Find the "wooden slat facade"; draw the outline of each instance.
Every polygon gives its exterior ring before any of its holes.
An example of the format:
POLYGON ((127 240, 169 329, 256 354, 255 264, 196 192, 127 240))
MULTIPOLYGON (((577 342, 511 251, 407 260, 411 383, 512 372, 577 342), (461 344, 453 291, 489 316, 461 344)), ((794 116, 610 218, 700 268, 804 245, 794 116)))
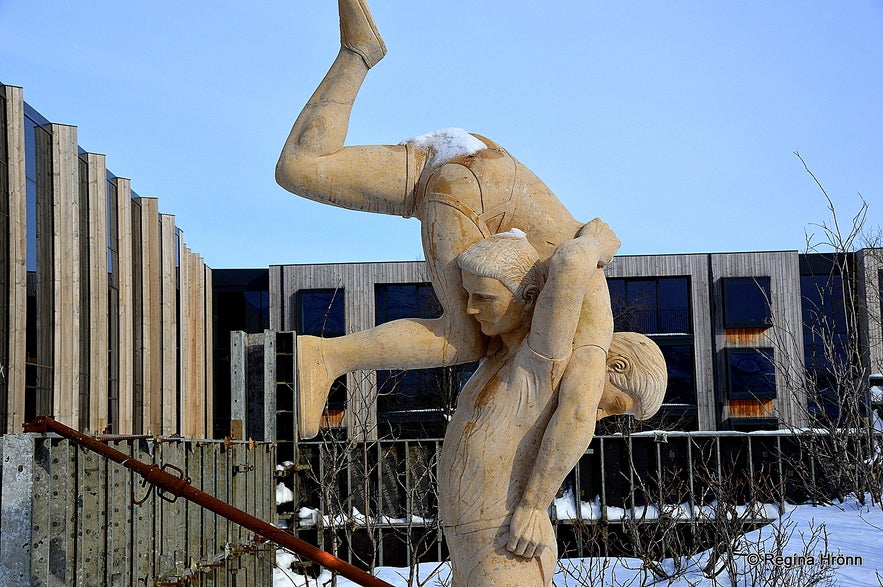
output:
POLYGON ((166 214, 160 214, 161 224, 161 321, 164 326, 161 333, 162 373, 162 428, 154 432, 158 434, 168 434, 178 429, 177 366, 177 292, 176 243, 174 217, 166 214))
POLYGON ((859 250, 857 268, 860 277, 858 290, 862 304, 863 315, 860 324, 865 328, 862 332, 862 344, 865 355, 865 359, 870 368, 872 374, 883 374, 883 303, 881 299, 883 295, 883 249, 859 250))
POLYGON ((79 372, 79 292, 79 169, 77 153, 77 133, 75 127, 53 124, 51 128, 52 142, 52 194, 53 246, 55 251, 65 251, 60 255, 53 255, 54 330, 53 345, 55 371, 53 390, 53 411, 56 419, 69 426, 77 426, 79 422, 78 406, 79 372))
MULTIPOLYGON (((723 300, 722 279, 736 277, 770 277, 770 306, 773 324, 770 328, 739 332, 725 329, 723 311, 713 312, 714 350, 721 351, 730 348, 773 348, 777 397, 770 406, 758 406, 756 417, 776 416, 781 421, 799 427, 806 425, 805 393, 802 389, 804 348, 803 343, 799 256, 796 251, 779 252, 727 253, 709 255, 712 278, 712 297, 716 300, 723 300)), ((729 401, 723 400, 720 415, 721 421, 742 416, 744 411, 734 412, 738 404, 730 405, 729 401)), ((716 351, 717 368, 722 377, 727 373, 726 353, 716 351)), ((719 381, 720 388, 725 390, 725 381, 719 381)))
MULTIPOLYGON (((807 416, 805 391, 802 385, 804 353, 800 261, 801 255, 795 251, 631 256, 617 257, 605 270, 608 278, 688 277, 691 330, 688 334, 692 345, 698 428, 703 431, 725 428, 738 422, 776 422, 780 425, 805 426, 807 416), (776 397, 765 400, 728 399, 727 349, 772 349, 776 397), (724 323, 723 284, 726 278, 763 278, 770 278, 770 308, 772 317, 769 327, 745 329, 726 328, 724 323)), ((423 262, 368 263, 271 266, 269 271, 270 325, 272 331, 283 332, 297 330, 297 292, 301 290, 342 288, 345 302, 346 333, 351 333, 373 327, 375 323, 374 284, 428 282, 428 276, 423 262)), ((860 251, 857 255, 863 285, 865 346, 873 372, 883 372, 883 328, 881 324, 880 285, 882 266, 879 250, 860 251)), ((376 418, 376 402, 363 405, 365 394, 351 392, 347 410, 358 409, 376 418)), ((373 372, 350 375, 348 381, 350 388, 374 383, 373 372)))
POLYGON ((716 414, 714 363, 711 355, 704 350, 711 348, 712 339, 711 316, 706 312, 697 310, 701 308, 709 308, 711 304, 707 255, 697 254, 677 255, 619 256, 604 270, 607 276, 613 278, 648 277, 676 277, 685 276, 689 278, 689 293, 692 310, 694 375, 696 388, 699 429, 715 429, 717 421, 716 414))
MULTIPOLYGON (((270 266, 270 329, 277 331, 297 331, 297 319, 295 303, 297 291, 304 289, 343 289, 345 304, 345 327, 347 334, 367 329, 375 325, 374 285, 386 283, 424 283, 429 280, 425 262, 403 262, 305 265, 270 266)), ((347 429, 361 440, 371 440, 376 436, 377 410, 375 394, 371 392, 376 385, 375 371, 359 371, 347 375, 347 429), (358 426, 353 425, 355 414, 359 414, 358 426)))
MULTIPOLYGON (((107 242, 108 238, 107 214, 106 159, 104 155, 87 153, 89 222, 89 247, 90 289, 95 292, 108 292, 107 242)), ((90 391, 106 389, 107 383, 109 346, 108 335, 109 307, 107 295, 90 295, 90 309, 91 325, 89 342, 90 346, 90 391)), ((89 429, 93 432, 102 432, 108 426, 108 400, 107 393, 90 393, 89 429)))
POLYGON ((8 285, 9 315, 7 324, 9 329, 8 343, 7 388, 7 418, 4 424, 6 431, 15 431, 24 417, 25 406, 26 321, 27 311, 27 246, 26 233, 27 219, 24 120, 24 105, 22 88, 5 86, 8 165, 9 207, 9 252, 8 285))
POLYGON ((133 375, 134 335, 133 262, 131 198, 132 197, 130 180, 123 178, 116 178, 117 183, 118 253, 119 312, 117 318, 119 322, 119 350, 117 354, 119 363, 119 426, 115 433, 128 434, 133 433, 134 402, 133 375))
POLYGON ((130 180, 109 174, 103 155, 82 152, 77 145, 77 127, 48 122, 24 103, 22 88, 0 85, 4 109, 9 221, 2 236, 5 250, 2 285, 8 305, 6 328, 8 365, 1 365, 7 386, 0 433, 19 432, 23 421, 45 413, 70 426, 91 432, 179 434, 203 438, 211 434, 212 411, 211 312, 211 271, 200 256, 187 247, 172 215, 160 215, 157 199, 137 197, 130 180), (28 202, 29 181, 37 185, 37 202, 28 202), (29 158, 33 158, 35 177, 28 179, 29 158), (113 266, 109 261, 111 247, 116 255, 113 266), (25 135, 33 127, 34 141, 25 135), (36 309, 37 320, 28 314, 36 309))

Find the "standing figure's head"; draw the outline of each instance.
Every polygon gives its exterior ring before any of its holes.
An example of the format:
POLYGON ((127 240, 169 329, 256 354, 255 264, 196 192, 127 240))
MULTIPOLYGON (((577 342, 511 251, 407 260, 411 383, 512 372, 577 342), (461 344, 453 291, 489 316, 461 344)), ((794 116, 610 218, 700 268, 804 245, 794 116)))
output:
POLYGON ((630 414, 639 420, 645 420, 653 416, 658 410, 663 401, 667 386, 667 369, 664 357, 658 346, 646 336, 632 332, 614 332, 607 358, 608 382, 599 405, 599 417, 620 414, 630 414))
POLYGON ((485 335, 496 336, 529 326, 535 302, 544 282, 538 254, 521 230, 514 229, 479 241, 458 256, 457 260, 462 272, 462 283, 469 295, 466 312, 475 317, 485 335))

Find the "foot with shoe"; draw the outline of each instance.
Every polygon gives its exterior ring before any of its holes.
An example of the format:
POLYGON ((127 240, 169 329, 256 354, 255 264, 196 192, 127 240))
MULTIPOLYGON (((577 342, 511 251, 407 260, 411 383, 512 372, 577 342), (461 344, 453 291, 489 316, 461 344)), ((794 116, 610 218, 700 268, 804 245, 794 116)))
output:
POLYGON ((297 421, 298 437, 302 440, 313 438, 318 434, 331 386, 334 380, 327 367, 324 351, 325 339, 318 337, 302 335, 297 337, 296 345, 297 381, 297 394, 298 416, 297 421))
POLYGON ((365 0, 338 0, 340 23, 341 46, 361 56, 363 60, 369 69, 378 63, 385 55, 387 51, 385 44, 378 30, 365 0))

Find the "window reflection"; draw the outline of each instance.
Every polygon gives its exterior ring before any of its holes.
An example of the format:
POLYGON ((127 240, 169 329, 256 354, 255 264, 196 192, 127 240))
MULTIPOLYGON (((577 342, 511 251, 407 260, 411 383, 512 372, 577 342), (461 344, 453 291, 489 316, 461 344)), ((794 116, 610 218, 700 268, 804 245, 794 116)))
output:
POLYGON ((729 395, 729 399, 772 399, 776 397, 775 373, 773 361, 773 348, 730 348, 725 350, 727 362, 729 395))
POLYGON ((770 303, 771 298, 770 277, 739 277, 737 278, 722 278, 724 317, 724 328, 766 328, 772 325, 772 317, 770 303))
POLYGON ((685 276, 677 277, 643 278, 612 278, 608 280, 615 325, 615 330, 637 332, 648 335, 655 334, 692 333, 692 322, 690 314, 689 291, 689 278, 685 276))

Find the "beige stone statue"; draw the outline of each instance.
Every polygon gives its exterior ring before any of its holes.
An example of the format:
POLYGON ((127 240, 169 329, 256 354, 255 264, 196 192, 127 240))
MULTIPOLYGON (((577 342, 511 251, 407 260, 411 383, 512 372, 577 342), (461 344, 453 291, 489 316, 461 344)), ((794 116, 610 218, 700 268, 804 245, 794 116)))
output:
MULTIPOLYGON (((597 418, 612 413, 634 413, 648 418, 660 405, 665 387, 664 365, 656 347, 646 338, 615 357, 612 352, 613 322, 603 267, 618 249, 620 240, 598 219, 585 225, 573 218, 551 191, 534 174, 493 141, 455 128, 428 134, 391 146, 344 146, 352 105, 369 69, 385 56, 386 48, 363 0, 339 0, 341 49, 332 66, 296 120, 277 164, 276 179, 285 189, 309 199, 351 209, 419 218, 431 282, 444 310, 439 320, 403 319, 334 339, 299 336, 297 340, 299 433, 302 439, 316 435, 331 382, 341 374, 358 369, 413 369, 459 364, 483 359, 483 366, 496 361, 508 372, 550 368, 541 390, 547 395, 545 407, 531 418, 518 416, 517 425, 532 431, 514 433, 514 438, 535 443, 530 462, 510 446, 509 463, 518 462, 518 473, 505 485, 506 467, 492 473, 507 488, 507 500, 484 524, 520 564, 540 556, 542 575, 533 582, 492 583, 498 585, 546 585, 552 579, 546 559, 556 555, 546 510, 559 486, 590 442, 597 418), (458 259, 471 246, 514 228, 523 231, 519 239, 535 253, 531 271, 548 278, 530 288, 532 299, 515 298, 515 290, 495 273, 485 274, 472 266, 462 273, 458 259), (628 385, 616 382, 629 360, 637 357, 663 368, 660 377, 649 377, 639 393, 622 392, 628 385), (473 302, 479 299, 502 315, 491 324, 473 302), (479 288, 494 288, 499 283, 494 297, 479 288)), ((472 552, 470 545, 452 549, 456 585, 490 585, 464 578, 461 553, 472 552)), ((466 535, 459 509, 446 509, 448 536, 466 535)), ((520 380, 502 388, 513 394, 534 393, 520 380)), ((488 387, 479 377, 466 388, 481 398, 488 387)), ((448 500, 467 500, 462 488, 447 486, 448 500)), ((473 456, 489 475, 494 461, 473 456)), ((505 432, 511 423, 503 421, 496 427, 505 432)), ((634 372, 659 373, 642 367, 634 372)))
POLYGON ((655 344, 643 335, 619 332, 613 336, 608 364, 610 374, 602 395, 578 402, 585 407, 595 406, 596 411, 575 422, 569 411, 559 409, 566 395, 574 396, 588 392, 571 374, 583 372, 569 341, 561 341, 549 326, 553 321, 579 315, 582 303, 579 293, 587 287, 599 260, 600 243, 612 233, 597 219, 585 227, 579 238, 560 245, 550 259, 546 285, 538 255, 521 231, 512 231, 477 242, 458 257, 464 287, 468 294, 467 313, 475 318, 492 341, 487 354, 458 397, 457 407, 447 428, 439 464, 439 511, 451 557, 454 586, 550 586, 557 557, 557 546, 547 508, 566 475, 586 449, 578 429, 594 427, 594 421, 610 414, 630 414, 643 419, 656 413, 665 391, 667 377, 664 359, 655 344))

